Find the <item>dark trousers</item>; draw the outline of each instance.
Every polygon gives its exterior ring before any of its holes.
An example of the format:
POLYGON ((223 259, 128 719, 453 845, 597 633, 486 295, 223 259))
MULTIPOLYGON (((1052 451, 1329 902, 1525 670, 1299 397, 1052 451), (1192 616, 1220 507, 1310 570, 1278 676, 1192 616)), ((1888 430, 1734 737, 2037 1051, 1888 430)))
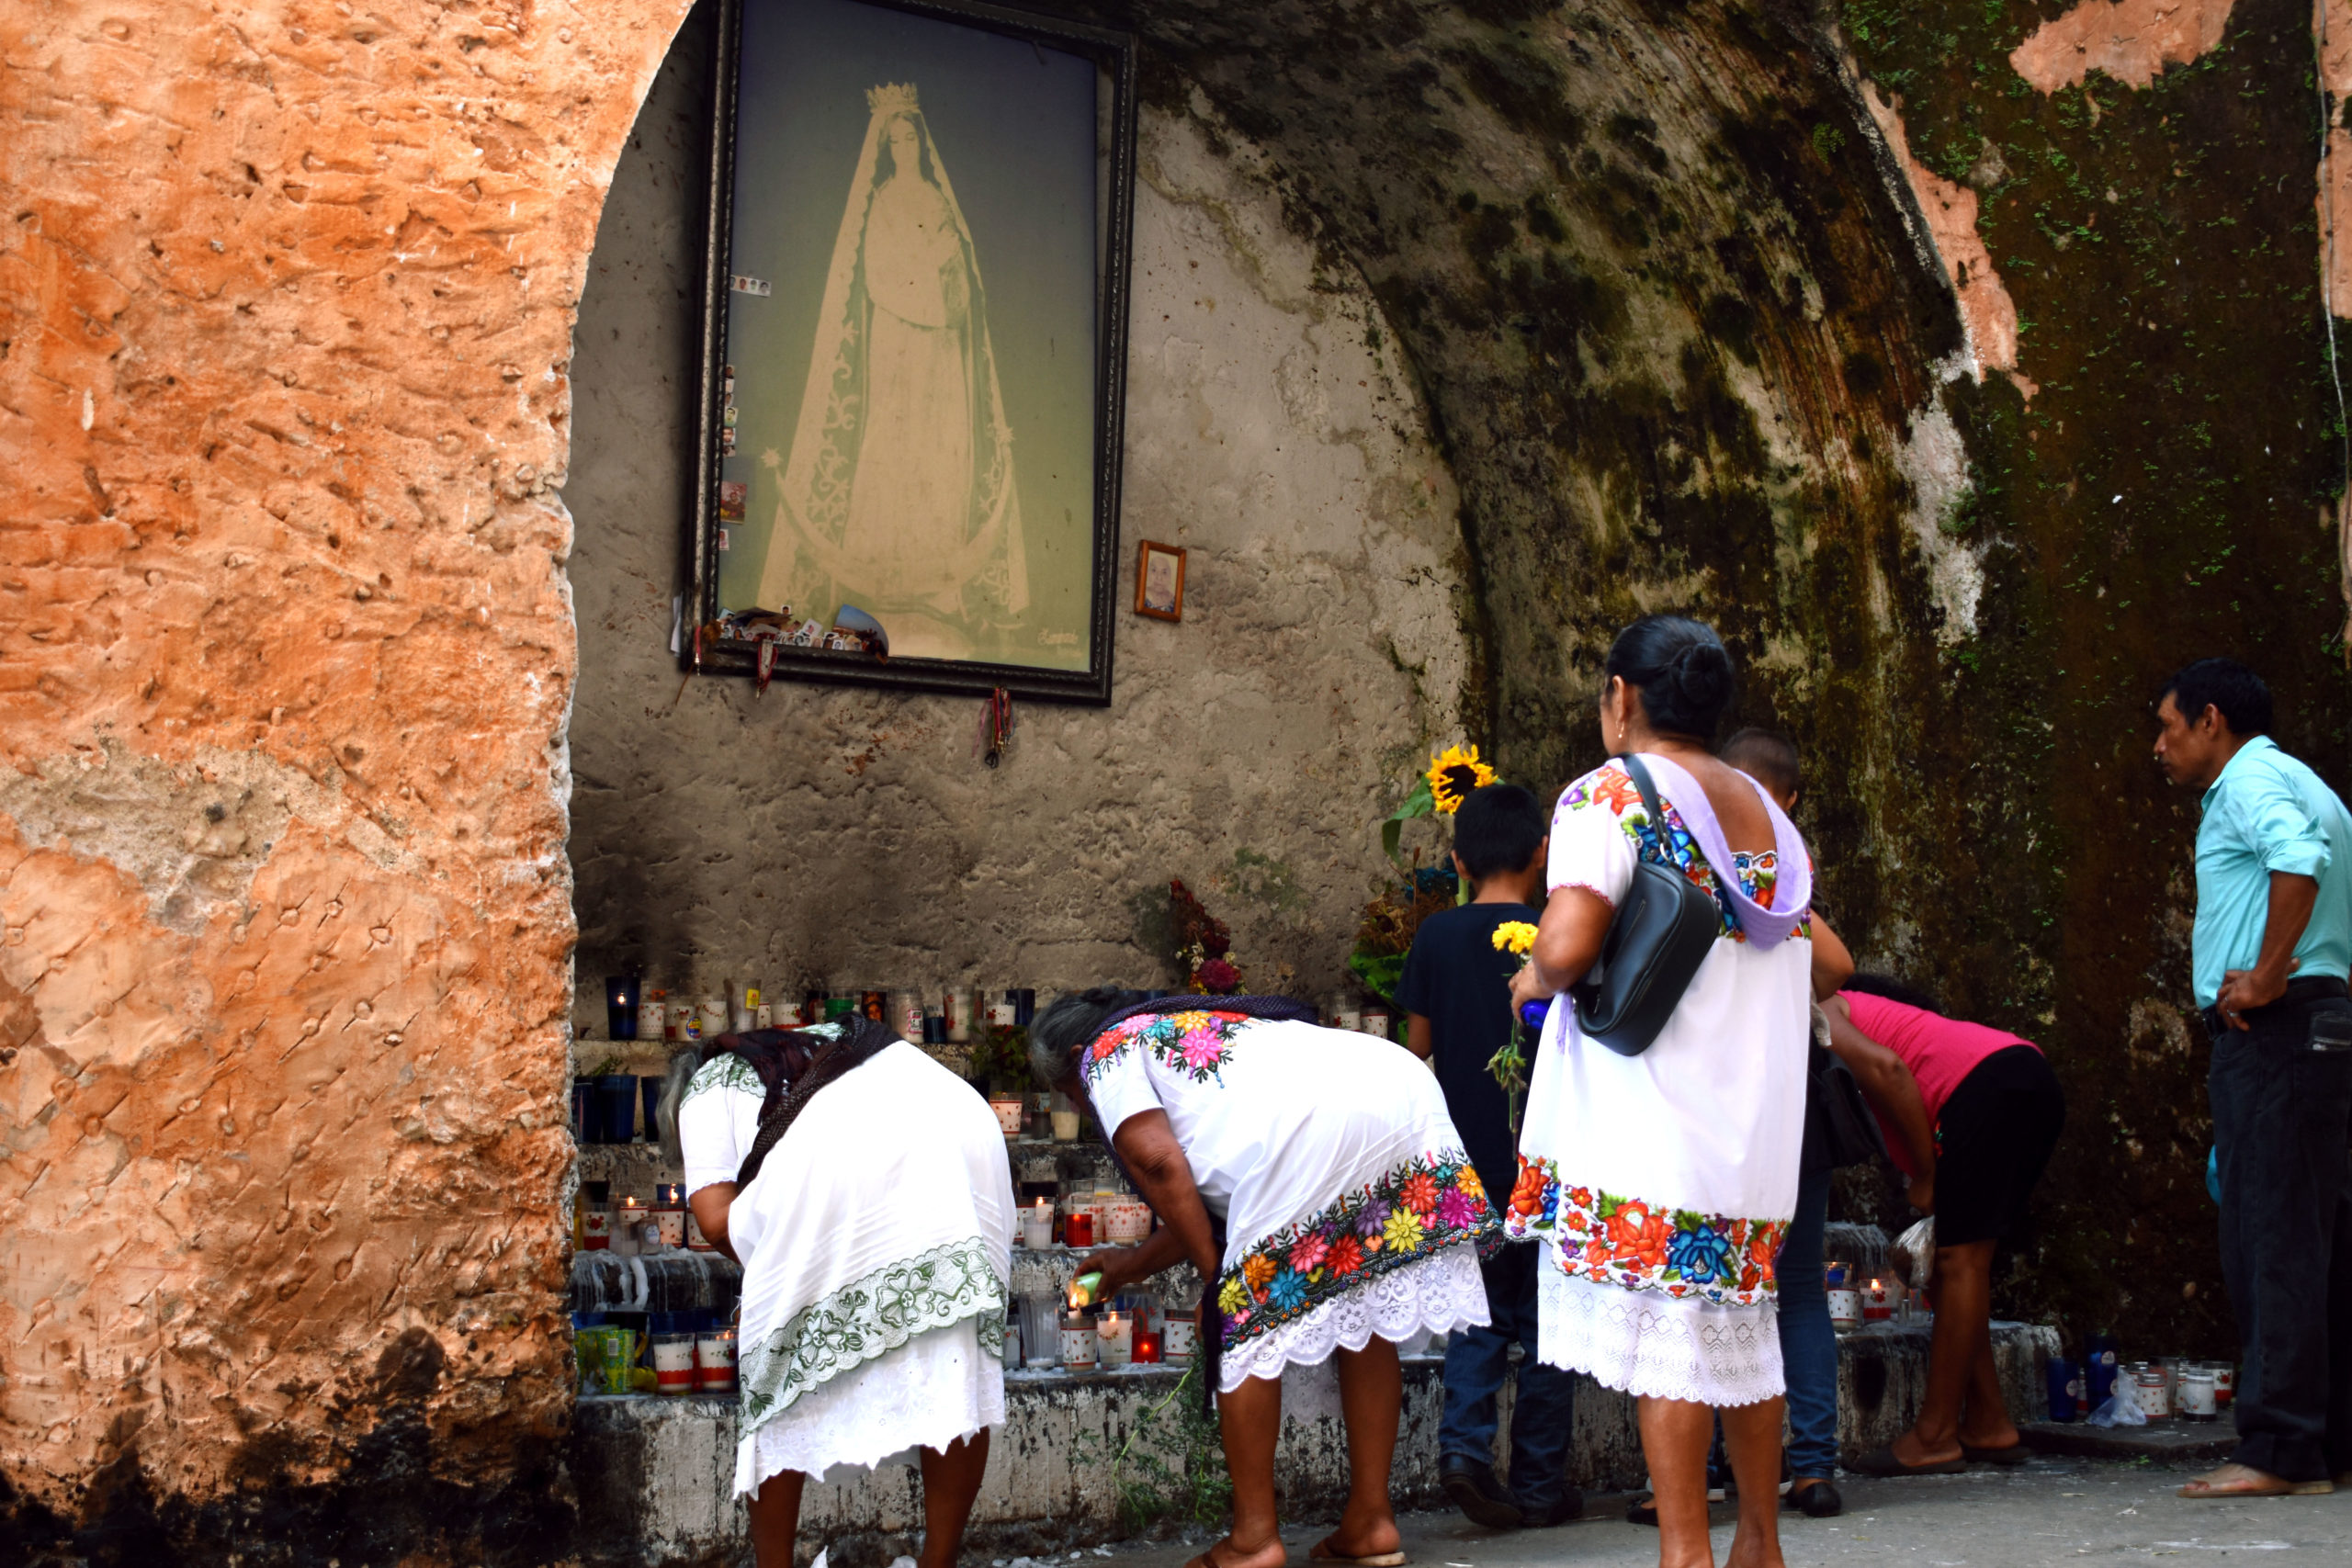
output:
POLYGON ((1465 1329, 1449 1336, 1444 1362, 1444 1394, 1440 1433, 1441 1461, 1458 1458, 1489 1463, 1498 1424, 1497 1396, 1510 1371, 1507 1350, 1514 1341, 1523 1347, 1510 1434, 1510 1489, 1523 1507, 1540 1511, 1561 1496, 1572 1430, 1574 1374, 1536 1360, 1538 1321, 1536 1292, 1540 1247, 1513 1242, 1481 1261, 1491 1325, 1465 1329))
POLYGON ((2215 1029, 2210 1084, 2221 1184, 2221 1253, 2244 1356, 2234 1409, 2240 1437, 2235 1461, 2290 1481, 2317 1480, 2352 1470, 2352 1051, 2315 1052, 2309 1042, 2311 1018, 2322 1012, 2352 1012, 2352 1001, 2340 997, 2304 1002, 2286 1000, 2245 1012, 2249 1030, 2215 1029))

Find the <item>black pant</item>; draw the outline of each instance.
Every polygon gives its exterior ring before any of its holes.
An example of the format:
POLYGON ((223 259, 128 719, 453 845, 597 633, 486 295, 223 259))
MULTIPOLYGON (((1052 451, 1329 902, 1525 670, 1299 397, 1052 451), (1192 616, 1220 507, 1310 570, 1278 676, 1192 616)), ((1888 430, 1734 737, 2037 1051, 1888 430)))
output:
POLYGON ((2248 1030, 2216 1029, 2209 1084, 2220 1166, 2222 1263, 2240 1331, 2244 1357, 2234 1410, 2240 1438, 2235 1461, 2290 1481, 2317 1480, 2352 1470, 2352 1051, 2316 1052, 2310 1047, 2310 1021, 2316 1014, 2352 1012, 2352 1002, 2341 996, 2313 1000, 2287 999, 2245 1012, 2248 1030))

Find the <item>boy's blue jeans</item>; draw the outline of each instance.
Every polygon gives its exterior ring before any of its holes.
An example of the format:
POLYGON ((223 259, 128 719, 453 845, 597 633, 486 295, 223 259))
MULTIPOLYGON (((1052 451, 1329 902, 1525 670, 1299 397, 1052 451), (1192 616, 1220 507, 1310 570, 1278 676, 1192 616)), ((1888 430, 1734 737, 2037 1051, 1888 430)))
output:
POLYGON ((1827 1307, 1825 1280, 1825 1233, 1831 1172, 1826 1169, 1801 1173, 1795 1212, 1778 1259, 1778 1332, 1784 1366, 1789 1427, 1788 1460, 1792 1476, 1827 1479, 1837 1475, 1838 1347, 1827 1307))
POLYGON ((1441 1464, 1459 1459, 1480 1465, 1491 1464, 1498 1427, 1497 1396, 1510 1371, 1508 1349, 1514 1341, 1524 1347, 1510 1434, 1510 1488, 1522 1507, 1539 1511, 1560 1497, 1572 1433, 1574 1374, 1536 1360, 1538 1325, 1536 1287, 1541 1247, 1531 1242, 1503 1245, 1481 1264, 1492 1325, 1463 1330, 1449 1337, 1444 1363, 1444 1396, 1440 1435, 1441 1464))

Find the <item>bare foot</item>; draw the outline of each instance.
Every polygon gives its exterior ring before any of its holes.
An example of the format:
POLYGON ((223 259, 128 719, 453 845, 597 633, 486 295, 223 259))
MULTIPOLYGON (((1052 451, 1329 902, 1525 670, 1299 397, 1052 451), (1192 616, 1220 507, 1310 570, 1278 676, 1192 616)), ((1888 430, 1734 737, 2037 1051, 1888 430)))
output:
POLYGON ((1777 1538, 1766 1543, 1746 1529, 1736 1529, 1725 1559, 1725 1568, 1786 1568, 1777 1538))
POLYGON ((1891 1445, 1893 1454, 1905 1465, 1914 1467, 1950 1462, 1962 1459, 1962 1447, 1957 1438, 1940 1446, 1932 1447, 1921 1440, 1915 1430, 1907 1430, 1891 1445))
POLYGON ((2317 1495, 2324 1495, 2334 1490, 2331 1481, 2297 1483, 2233 1461, 2195 1478, 2178 1489, 2178 1496, 2193 1499, 2317 1495))
POLYGON ((1962 1422, 1958 1437, 1962 1446, 1984 1450, 1996 1450, 2012 1447, 2021 1440, 2021 1436, 2012 1422, 2003 1417, 1997 1425, 1988 1424, 1978 1429, 1972 1429, 1966 1422, 1962 1422))

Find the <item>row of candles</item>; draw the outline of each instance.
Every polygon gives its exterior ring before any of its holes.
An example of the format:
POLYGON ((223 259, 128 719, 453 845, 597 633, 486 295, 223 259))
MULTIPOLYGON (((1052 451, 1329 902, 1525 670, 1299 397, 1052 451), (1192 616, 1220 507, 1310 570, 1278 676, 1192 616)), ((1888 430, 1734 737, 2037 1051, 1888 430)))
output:
POLYGON ((1900 1280, 1874 1278, 1864 1283, 1855 1282, 1849 1266, 1832 1261, 1826 1269, 1829 1313, 1834 1328, 1844 1332, 1874 1322, 1908 1321, 1915 1313, 1925 1315, 1933 1311, 1923 1293, 1908 1290, 1900 1280))
POLYGON ((604 1313, 573 1314, 575 1359, 582 1394, 625 1395, 641 1393, 677 1396, 695 1393, 730 1393, 737 1388, 738 1331, 700 1314, 648 1314, 648 1328, 643 1330, 607 1324, 604 1313))
POLYGON ((1189 1365, 1196 1344, 1195 1324, 1189 1315, 1165 1314, 1154 1293, 1137 1292, 1119 1296, 1099 1313, 1081 1304, 1075 1292, 1065 1302, 1043 1292, 1022 1295, 1007 1324, 1006 1366, 1073 1374, 1139 1365, 1189 1365))
POLYGON ((909 1042, 937 1044, 968 1043, 976 1025, 1001 1028, 1026 1027, 1034 1016, 1037 994, 1033 987, 1012 987, 994 997, 967 986, 938 990, 809 988, 796 1001, 769 997, 757 986, 727 986, 700 998, 645 988, 638 976, 608 976, 605 982, 608 1036, 615 1041, 662 1041, 675 1044, 760 1028, 806 1026, 857 1015, 893 1026, 909 1042))

